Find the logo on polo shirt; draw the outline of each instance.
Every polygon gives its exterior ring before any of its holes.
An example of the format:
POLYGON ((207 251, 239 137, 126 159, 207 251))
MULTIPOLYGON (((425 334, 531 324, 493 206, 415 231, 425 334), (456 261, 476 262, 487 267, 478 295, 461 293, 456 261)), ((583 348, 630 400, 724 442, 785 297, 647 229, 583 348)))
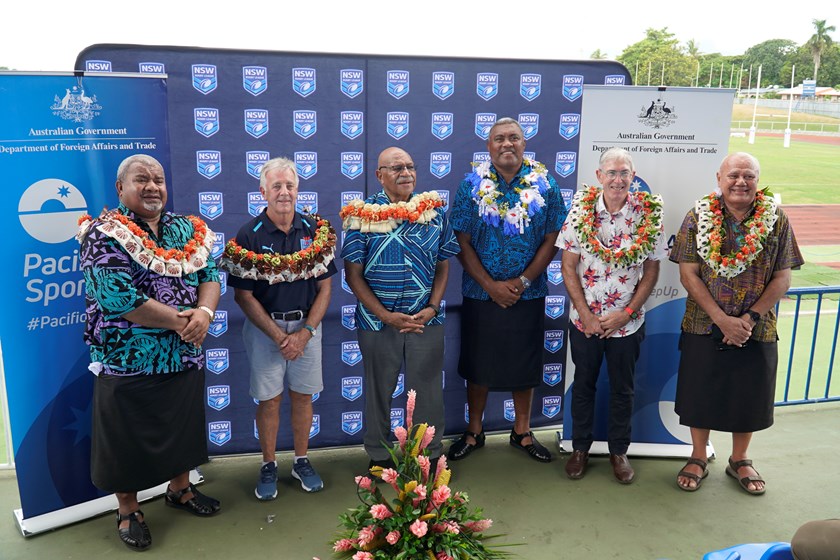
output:
POLYGON ((259 138, 266 134, 269 130, 269 114, 267 110, 263 109, 244 109, 244 126, 247 133, 255 138, 259 138))
POLYGON ((542 400, 542 414, 548 418, 555 418, 561 410, 562 396, 545 396, 542 400))
POLYGON ((563 81, 562 94, 568 101, 575 101, 582 96, 582 88, 584 79, 582 75, 563 75, 563 81))
POLYGON ((567 140, 570 140, 578 134, 580 129, 580 114, 574 113, 567 114, 561 114, 560 121, 560 127, 559 132, 561 136, 567 140))
POLYGON ((477 73, 477 79, 476 92, 483 100, 488 100, 496 96, 498 92, 498 73, 477 73))
POLYGON ((355 315, 356 309, 356 305, 347 305, 341 307, 341 322, 344 327, 349 330, 356 330, 355 315))
POLYGON ((229 348, 217 348, 215 349, 207 349, 205 352, 206 369, 217 375, 228 369, 229 365, 229 348))
POLYGON ((343 377, 341 380, 341 393, 342 397, 350 401, 354 401, 363 395, 363 380, 361 376, 352 376, 350 377, 343 377))
POLYGON ((541 75, 532 73, 524 73, 520 75, 520 95, 528 101, 532 101, 540 95, 541 91, 541 75))
POLYGON ((219 337, 227 331, 228 327, 228 312, 225 310, 216 310, 214 319, 211 323, 208 329, 208 334, 209 334, 215 337, 219 337))
POLYGON ((363 426, 363 415, 361 411, 350 411, 346 412, 343 412, 341 416, 341 428, 344 433, 352 436, 360 432, 363 426))
POLYGON ((508 421, 512 422, 515 421, 515 414, 514 403, 512 399, 508 399, 504 401, 503 406, 504 418, 508 421))
POLYGON ((198 192, 199 202, 199 211, 201 215, 211 220, 214 220, 223 214, 223 196, 221 192, 198 192))
POLYGON ((563 346, 564 334, 564 330, 546 330, 544 336, 544 345, 545 349, 552 353, 555 353, 560 350, 563 346))
POLYGON ((454 93, 455 81, 455 76, 454 72, 444 71, 435 71, 432 75, 432 91, 435 96, 444 101, 454 93))
POLYGON ((223 446, 231 440, 232 431, 231 422, 229 421, 215 421, 208 423, 208 430, 210 442, 218 446, 223 446))
POLYGON ((410 75, 408 71, 400 70, 389 70, 386 77, 387 83, 387 91, 393 98, 400 99, 410 92, 410 75))
POLYGON ((194 108, 194 124, 195 130, 205 137, 210 137, 219 131, 220 124, 219 119, 219 110, 216 108, 194 108))
POLYGON ((544 383, 550 386, 556 386, 562 380, 563 366, 561 363, 550 363, 544 364, 543 371, 543 379, 544 383))
POLYGON ((398 397, 404 392, 405 386, 405 377, 404 373, 399 373, 398 376, 396 386, 392 395, 392 399, 398 397))
POLYGON ((313 110, 297 110, 293 112, 294 132, 299 136, 307 140, 317 132, 317 112, 313 110))
POLYGON ((563 282, 562 269, 562 265, 561 261, 551 261, 547 268, 548 281, 555 285, 559 285, 563 282))
POLYGON ((349 98, 354 98, 364 91, 364 74, 362 70, 356 69, 342 69, 340 72, 340 91, 349 98))
POLYGON ((404 409, 400 408, 390 409, 390 427, 392 432, 396 429, 400 427, 404 427, 404 416, 405 414, 404 409))
POLYGON ((207 386, 207 405, 218 411, 222 410, 229 405, 231 401, 230 392, 230 387, 226 385, 207 386))
POLYGON ((342 342, 341 354, 341 358, 343 362, 350 366, 355 366, 361 361, 362 357, 359 347, 358 342, 354 341, 350 341, 346 342, 342 342))
POLYGON ((208 179, 213 179, 221 173, 222 168, 221 155, 219 151, 209 150, 200 150, 196 152, 197 169, 198 173, 208 179))
POLYGON ((557 152, 556 157, 555 170, 561 177, 565 178, 573 174, 576 168, 576 152, 557 152))
POLYGON ((216 89, 217 85, 217 69, 215 65, 205 64, 194 64, 191 66, 192 78, 192 84, 194 88, 201 93, 207 95, 216 89))
POLYGON ((563 315, 565 308, 565 296, 546 296, 545 303, 545 315, 552 319, 556 319, 563 315))
POLYGON ((303 97, 306 97, 313 93, 316 89, 316 70, 312 68, 292 68, 292 86, 294 91, 303 97))
POLYGON ((266 67, 260 66, 243 66, 243 88, 249 93, 255 96, 259 95, 267 90, 267 83, 268 79, 266 67))

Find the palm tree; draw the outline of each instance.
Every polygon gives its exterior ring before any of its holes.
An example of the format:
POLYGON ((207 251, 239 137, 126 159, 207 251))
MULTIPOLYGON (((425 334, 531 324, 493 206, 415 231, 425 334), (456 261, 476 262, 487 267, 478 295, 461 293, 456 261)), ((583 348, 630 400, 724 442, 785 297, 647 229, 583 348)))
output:
POLYGON ((814 63, 814 75, 813 77, 816 82, 820 65, 821 55, 831 47, 832 41, 828 34, 836 30, 835 26, 826 26, 826 20, 818 20, 814 19, 812 22, 817 32, 806 42, 806 46, 810 49, 814 63))
POLYGON ((694 39, 691 39, 686 42, 686 51, 689 56, 694 59, 698 59, 702 54, 699 49, 699 44, 698 46, 694 39))
POLYGON ((590 59, 599 60, 607 59, 608 55, 600 50, 601 49, 597 49, 590 55, 590 59))

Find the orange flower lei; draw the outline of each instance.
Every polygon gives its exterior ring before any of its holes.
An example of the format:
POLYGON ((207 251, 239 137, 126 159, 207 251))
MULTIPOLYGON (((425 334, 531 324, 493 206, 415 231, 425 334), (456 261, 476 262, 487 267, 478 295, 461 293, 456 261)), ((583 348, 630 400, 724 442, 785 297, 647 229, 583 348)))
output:
POLYGON ((98 230, 119 242, 133 260, 145 268, 164 276, 177 277, 195 272, 205 267, 209 259, 215 237, 212 232, 200 218, 191 215, 186 217, 193 225, 194 231, 191 239, 180 249, 164 249, 148 236, 149 234, 128 217, 117 210, 104 210, 96 220, 86 213, 78 219, 79 229, 76 238, 81 242, 89 229, 95 224, 98 230))
POLYGON ((595 218, 597 201, 602 191, 599 187, 583 185, 585 189, 576 193, 569 216, 570 222, 577 234, 578 241, 583 249, 596 255, 605 262, 622 267, 627 267, 643 262, 654 248, 663 231, 662 215, 663 211, 661 195, 654 195, 641 191, 630 193, 628 203, 640 207, 643 217, 629 246, 625 245, 616 249, 607 248, 599 241, 595 218))
POLYGON ((328 271, 327 267, 334 259, 334 252, 336 244, 336 234, 329 221, 313 214, 309 216, 316 221, 317 228, 312 243, 306 248, 290 254, 270 253, 259 253, 243 248, 233 239, 227 242, 221 259, 220 266, 235 276, 242 278, 256 280, 265 280, 272 284, 319 277, 328 271))
POLYGON ((695 208, 697 215, 697 253, 712 269, 716 274, 725 278, 732 278, 746 270, 763 248, 763 244, 772 230, 777 219, 775 200, 772 193, 766 188, 756 193, 753 214, 743 223, 748 232, 744 238, 744 243, 734 251, 726 255, 721 254, 724 236, 722 198, 718 193, 712 193, 697 202, 695 208))
POLYGON ((386 233, 393 230, 404 221, 423 224, 428 223, 437 216, 436 209, 441 207, 445 204, 436 191, 429 191, 414 196, 410 200, 387 204, 366 204, 361 198, 352 201, 341 209, 339 214, 343 222, 343 229, 348 230, 359 230, 364 233, 386 233))

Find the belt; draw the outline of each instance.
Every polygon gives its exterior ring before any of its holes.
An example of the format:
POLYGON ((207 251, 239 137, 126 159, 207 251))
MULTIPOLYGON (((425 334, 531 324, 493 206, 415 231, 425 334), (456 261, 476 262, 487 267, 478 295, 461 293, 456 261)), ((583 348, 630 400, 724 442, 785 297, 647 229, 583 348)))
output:
POLYGON ((308 311, 294 310, 295 311, 281 312, 272 312, 270 315, 273 320, 294 321, 302 319, 308 317, 308 311))

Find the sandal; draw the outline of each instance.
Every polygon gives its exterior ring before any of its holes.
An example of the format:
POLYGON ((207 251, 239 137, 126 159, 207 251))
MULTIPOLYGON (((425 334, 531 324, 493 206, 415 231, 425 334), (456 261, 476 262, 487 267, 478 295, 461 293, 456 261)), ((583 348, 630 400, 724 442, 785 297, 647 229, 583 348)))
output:
POLYGON ((761 495, 765 493, 766 489, 766 483, 760 475, 757 470, 753 469, 756 472, 755 476, 749 476, 739 477, 738 470, 743 467, 752 467, 753 463, 751 459, 746 459, 738 461, 733 461, 731 457, 728 460, 729 464, 726 468, 726 474, 736 479, 741 487, 747 492, 752 495, 761 495), (761 489, 752 490, 748 487, 750 482, 761 482, 763 485, 761 489))
POLYGON ((708 463, 705 461, 691 457, 687 460, 686 464, 677 476, 677 486, 682 490, 689 492, 697 491, 700 487, 703 481, 709 474, 708 463), (699 466, 702 470, 702 475, 697 475, 684 469, 690 465, 699 466), (681 485, 679 481, 679 477, 687 478, 696 483, 694 487, 681 485))
POLYGON ((124 515, 117 512, 117 523, 119 538, 129 549, 137 551, 145 551, 152 543, 150 531, 144 520, 140 521, 137 516, 144 516, 143 512, 139 509, 131 513, 124 515), (129 520, 129 526, 125 528, 120 528, 120 522, 129 520))
POLYGON ((165 504, 170 507, 187 511, 195 515, 205 517, 213 515, 220 510, 220 502, 198 492, 194 485, 190 484, 185 488, 179 491, 174 491, 167 487, 165 498, 165 504), (180 500, 186 493, 192 493, 193 497, 183 502, 180 500))
POLYGON ((527 432, 524 434, 518 434, 512 429, 510 436, 510 445, 525 452, 537 461, 547 463, 552 460, 552 455, 547 449, 538 442, 532 431, 527 432), (522 445, 522 440, 527 437, 530 437, 532 442, 527 445, 522 445))
POLYGON ((470 455, 473 451, 482 447, 485 445, 486 437, 483 430, 478 434, 466 430, 463 435, 450 446, 447 456, 450 461, 455 461, 463 459, 470 455), (467 436, 473 437, 476 443, 474 444, 467 443, 467 436))

